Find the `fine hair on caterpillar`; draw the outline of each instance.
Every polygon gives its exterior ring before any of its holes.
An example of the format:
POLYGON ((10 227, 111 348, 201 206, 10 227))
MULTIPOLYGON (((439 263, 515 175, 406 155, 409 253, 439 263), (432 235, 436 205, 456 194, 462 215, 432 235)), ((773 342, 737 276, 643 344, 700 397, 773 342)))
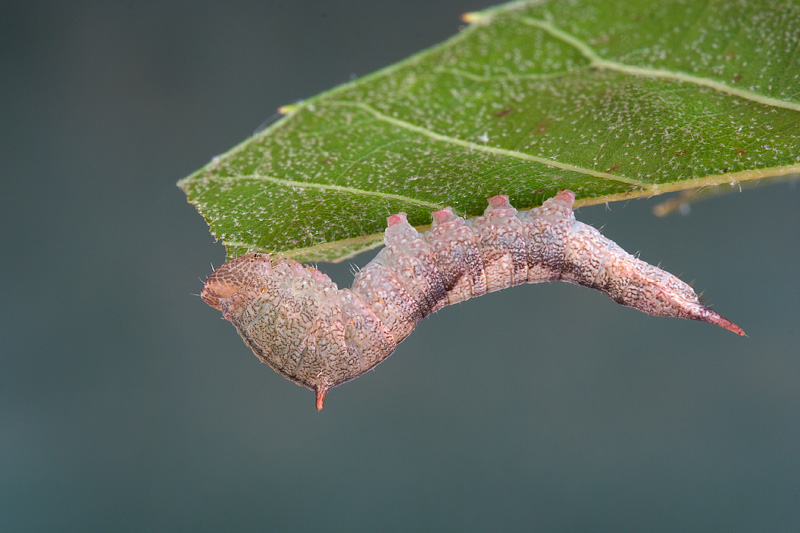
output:
POLYGON ((316 392, 316 408, 322 410, 328 390, 363 374, 387 358, 423 318, 448 305, 518 284, 563 281, 599 290, 621 304, 655 316, 675 317, 709 322, 744 336, 744 330, 701 303, 691 287, 671 274, 630 255, 596 229, 575 220, 572 207, 576 196, 564 189, 540 207, 518 212, 504 195, 491 197, 483 216, 465 220, 447 208, 432 213, 432 228, 421 234, 407 222, 404 212, 388 217, 383 250, 356 274, 351 289, 341 289, 319 270, 276 255, 248 254, 230 260, 210 274, 201 293, 202 299, 229 319, 256 356, 283 376, 316 392))

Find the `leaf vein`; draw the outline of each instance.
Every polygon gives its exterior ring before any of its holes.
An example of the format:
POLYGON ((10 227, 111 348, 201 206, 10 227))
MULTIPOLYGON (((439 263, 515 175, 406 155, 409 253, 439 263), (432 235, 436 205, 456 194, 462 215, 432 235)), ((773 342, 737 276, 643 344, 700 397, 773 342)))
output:
POLYGON ((497 81, 510 80, 514 81, 519 80, 542 80, 555 79, 574 73, 570 70, 563 70, 546 73, 495 75, 487 76, 478 75, 462 69, 449 67, 447 68, 438 68, 437 72, 449 74, 482 83, 497 81))
POLYGON ((590 61, 591 66, 639 76, 645 76, 684 82, 706 87, 761 104, 800 112, 800 104, 759 94, 754 92, 735 88, 721 82, 688 74, 684 72, 634 66, 620 62, 604 59, 600 56, 586 43, 569 33, 545 20, 527 17, 522 19, 524 23, 541 29, 564 42, 572 46, 590 61))
POLYGON ((604 179, 623 183, 646 189, 650 185, 642 181, 611 174, 605 172, 601 172, 554 160, 532 155, 517 151, 480 144, 442 134, 423 127, 384 114, 364 103, 339 100, 333 100, 325 103, 339 106, 359 108, 371 114, 380 120, 413 132, 421 134, 435 140, 467 148, 471 150, 536 162, 544 165, 604 179))
MULTIPOLYGON (((234 178, 235 180, 250 179, 268 182, 289 187, 308 188, 341 192, 365 196, 369 196, 398 201, 432 209, 437 210, 442 209, 442 205, 398 194, 373 191, 346 186, 324 183, 300 181, 278 178, 261 174, 253 174, 248 176, 239 176, 234 178)), ((212 180, 223 180, 227 181, 231 179, 230 177, 220 177, 210 176, 205 179, 212 180)))

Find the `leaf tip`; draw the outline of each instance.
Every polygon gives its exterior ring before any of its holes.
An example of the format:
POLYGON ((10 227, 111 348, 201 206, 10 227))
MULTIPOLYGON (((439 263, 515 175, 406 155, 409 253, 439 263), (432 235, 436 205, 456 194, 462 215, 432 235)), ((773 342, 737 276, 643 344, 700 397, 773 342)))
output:
POLYGON ((295 104, 288 104, 290 105, 286 105, 280 106, 277 110, 277 112, 282 115, 286 115, 291 113, 299 109, 301 105, 295 104))
POLYGON ((462 22, 470 24, 478 21, 486 16, 481 12, 466 12, 461 15, 462 22))

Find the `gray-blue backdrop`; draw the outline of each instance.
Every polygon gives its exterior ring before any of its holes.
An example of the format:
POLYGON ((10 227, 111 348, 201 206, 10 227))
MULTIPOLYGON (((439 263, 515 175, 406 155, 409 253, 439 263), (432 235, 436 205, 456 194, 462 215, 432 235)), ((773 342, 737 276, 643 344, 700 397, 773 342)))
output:
MULTIPOLYGON (((748 339, 702 323, 652 318, 618 306, 599 293, 562 284, 522 287, 456 306, 429 319, 376 371, 331 393, 323 413, 315 412, 312 393, 281 378, 253 357, 229 324, 192 294, 225 253, 174 183, 250 134, 275 109, 401 59, 458 31, 460 13, 488 6, 479 0, 290 2, 3 2, 0 8, 0 143, 3 301, 0 329, 0 531, 342 530, 800 531, 800 263, 798 187, 788 182, 699 202, 689 216, 653 217, 650 210, 660 199, 581 209, 577 217, 597 226, 627 249, 696 283, 717 308, 749 332, 748 339)), ((348 264, 323 267, 339 282, 349 286, 348 264)))

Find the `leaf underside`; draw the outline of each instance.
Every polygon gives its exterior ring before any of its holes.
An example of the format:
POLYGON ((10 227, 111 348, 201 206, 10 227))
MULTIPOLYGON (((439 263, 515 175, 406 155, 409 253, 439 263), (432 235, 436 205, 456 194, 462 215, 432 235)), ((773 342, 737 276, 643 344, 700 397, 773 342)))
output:
POLYGON ((770 1, 643 1, 576 0, 512 3, 467 17, 473 23, 446 42, 392 66, 293 106, 288 115, 178 183, 233 257, 250 251, 274 252, 303 261, 337 261, 379 244, 387 216, 404 210, 413 226, 429 225, 431 211, 448 205, 464 217, 482 214, 489 196, 506 193, 520 210, 537 206, 563 188, 575 191, 579 206, 800 172, 800 3, 770 1))

